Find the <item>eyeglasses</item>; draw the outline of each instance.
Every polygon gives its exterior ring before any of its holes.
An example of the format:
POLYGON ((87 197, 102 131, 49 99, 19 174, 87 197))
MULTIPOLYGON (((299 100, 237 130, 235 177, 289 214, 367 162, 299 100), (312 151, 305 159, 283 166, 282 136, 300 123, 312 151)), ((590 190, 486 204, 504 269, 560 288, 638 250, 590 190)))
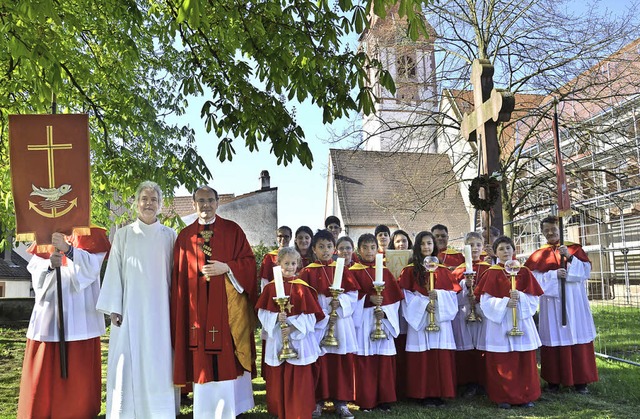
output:
POLYGON ((282 239, 290 239, 291 237, 292 236, 284 235, 278 235, 277 238, 282 239))

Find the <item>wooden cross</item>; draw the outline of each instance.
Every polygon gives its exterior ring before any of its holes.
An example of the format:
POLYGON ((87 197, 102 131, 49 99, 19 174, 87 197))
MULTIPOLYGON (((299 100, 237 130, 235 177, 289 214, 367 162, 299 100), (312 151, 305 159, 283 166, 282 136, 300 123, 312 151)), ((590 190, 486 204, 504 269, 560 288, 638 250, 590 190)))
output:
MULTIPOLYGON (((469 114, 465 113, 462 120, 461 127, 462 134, 469 142, 475 142, 479 139, 482 152, 482 174, 491 174, 500 170, 500 150, 498 145, 497 130, 498 123, 509 121, 515 105, 515 99, 512 93, 494 89, 492 77, 495 70, 488 59, 478 59, 473 61, 471 80, 474 87, 474 111, 469 114)), ((493 217, 491 218, 489 212, 483 212, 483 226, 488 232, 489 226, 496 226, 502 233, 503 229, 501 198, 499 198, 493 208, 493 217)))
POLYGON ((207 332, 212 333, 212 342, 215 342, 215 333, 219 332, 219 330, 216 330, 215 327, 214 325, 211 330, 207 332))

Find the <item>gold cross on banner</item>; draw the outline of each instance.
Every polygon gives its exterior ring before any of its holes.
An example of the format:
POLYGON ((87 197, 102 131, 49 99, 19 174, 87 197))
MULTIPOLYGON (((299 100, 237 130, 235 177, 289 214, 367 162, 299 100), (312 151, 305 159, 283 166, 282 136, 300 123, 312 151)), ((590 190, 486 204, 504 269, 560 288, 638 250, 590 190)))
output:
POLYGON ((216 330, 215 327, 214 325, 211 330, 207 332, 212 333, 212 342, 215 342, 215 333, 219 332, 219 330, 216 330))
POLYGON ((47 134, 47 140, 46 144, 42 145, 28 145, 27 148, 30 151, 47 151, 48 164, 49 184, 49 188, 55 188, 55 175, 54 154, 54 150, 67 150, 72 149, 72 144, 53 144, 53 126, 46 126, 47 134))

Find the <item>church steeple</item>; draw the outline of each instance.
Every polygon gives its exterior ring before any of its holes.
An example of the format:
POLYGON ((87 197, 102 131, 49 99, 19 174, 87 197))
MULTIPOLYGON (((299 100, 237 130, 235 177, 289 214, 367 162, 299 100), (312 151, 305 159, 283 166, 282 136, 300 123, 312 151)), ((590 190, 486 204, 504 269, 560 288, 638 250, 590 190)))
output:
POLYGON ((407 23, 405 18, 399 18, 396 5, 389 10, 384 20, 372 14, 370 18, 370 28, 360 37, 360 47, 372 58, 378 59, 394 78, 396 89, 395 95, 380 86, 378 76, 374 69, 370 70, 369 79, 374 93, 378 99, 375 107, 376 113, 363 117, 364 146, 365 150, 432 152, 436 152, 435 141, 436 123, 434 116, 437 111, 437 88, 435 78, 435 65, 434 42, 436 35, 432 27, 425 21, 430 38, 422 37, 413 42, 406 34, 407 23))

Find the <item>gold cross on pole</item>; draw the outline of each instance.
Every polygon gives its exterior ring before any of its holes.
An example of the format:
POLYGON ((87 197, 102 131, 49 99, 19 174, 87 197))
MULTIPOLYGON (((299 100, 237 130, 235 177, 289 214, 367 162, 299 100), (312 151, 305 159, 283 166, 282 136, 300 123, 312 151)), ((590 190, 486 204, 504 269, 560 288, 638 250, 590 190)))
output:
POLYGON ((30 151, 47 151, 48 168, 49 182, 49 188, 55 188, 55 176, 54 153, 55 150, 67 150, 72 149, 72 144, 53 144, 53 126, 46 126, 47 136, 47 140, 46 144, 42 145, 28 145, 27 148, 30 151))
POLYGON ((219 332, 219 330, 216 330, 215 327, 214 325, 211 330, 207 332, 212 333, 212 342, 215 342, 215 333, 219 332))

